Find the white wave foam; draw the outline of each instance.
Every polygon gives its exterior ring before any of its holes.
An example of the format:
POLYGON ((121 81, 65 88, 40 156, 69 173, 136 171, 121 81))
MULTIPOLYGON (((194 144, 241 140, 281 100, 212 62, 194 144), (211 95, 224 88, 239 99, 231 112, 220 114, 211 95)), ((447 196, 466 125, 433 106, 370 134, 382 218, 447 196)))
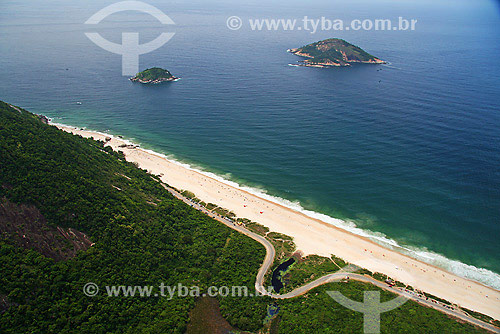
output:
POLYGON ((500 275, 485 268, 478 268, 472 265, 469 265, 459 261, 448 258, 442 255, 428 250, 424 248, 408 247, 409 252, 402 252, 408 255, 419 260, 444 269, 461 277, 473 280, 494 288, 500 291, 500 275))
POLYGON ((500 290, 500 275, 487 269, 481 268, 466 264, 456 260, 449 259, 442 255, 425 249, 411 246, 402 246, 396 240, 388 238, 385 234, 359 228, 354 222, 343 220, 310 210, 304 209, 299 202, 293 202, 289 200, 267 194, 265 190, 254 187, 250 187, 243 185, 211 172, 203 170, 203 168, 184 163, 177 160, 173 156, 169 156, 150 150, 145 150, 151 153, 167 159, 172 162, 217 180, 220 182, 245 191, 275 203, 302 213, 308 216, 348 231, 354 234, 365 237, 385 247, 398 251, 421 261, 444 269, 461 277, 467 278, 484 284, 500 290))
MULTIPOLYGON (((140 148, 149 153, 166 159, 173 163, 202 174, 206 176, 233 187, 240 189, 267 200, 302 213, 312 218, 317 219, 352 233, 369 239, 377 243, 390 249, 395 250, 421 261, 444 269, 458 276, 476 281, 499 290, 500 290, 500 275, 485 268, 478 268, 474 266, 463 263, 457 260, 450 259, 440 254, 430 251, 424 247, 406 246, 400 245, 396 240, 388 238, 384 233, 358 228, 354 222, 343 220, 303 208, 298 201, 293 202, 283 198, 267 194, 266 190, 261 188, 245 186, 230 180, 231 174, 221 176, 209 171, 204 170, 202 167, 193 165, 177 160, 175 156, 171 154, 167 155, 148 149, 140 148)), ((111 134, 85 129, 87 131, 111 137, 116 137, 111 134)), ((129 140, 122 138, 118 138, 127 144, 134 145, 140 145, 129 140)), ((56 123, 50 123, 55 125, 59 125, 76 129, 80 129, 75 127, 56 123)))

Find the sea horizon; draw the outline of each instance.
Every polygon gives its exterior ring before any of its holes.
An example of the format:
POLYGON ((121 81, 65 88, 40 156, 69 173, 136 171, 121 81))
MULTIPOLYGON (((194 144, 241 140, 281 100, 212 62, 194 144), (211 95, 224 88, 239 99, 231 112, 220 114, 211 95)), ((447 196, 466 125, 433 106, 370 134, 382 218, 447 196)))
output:
POLYGON ((498 8, 493 1, 462 1, 456 2, 407 2, 388 7, 362 0, 353 4, 320 2, 321 6, 311 7, 295 1, 284 7, 274 3, 264 8, 253 1, 242 7, 220 4, 151 2, 173 19, 175 36, 159 50, 140 56, 139 69, 162 66, 183 79, 177 82, 148 86, 132 83, 122 73, 121 57, 101 49, 86 37, 85 32, 97 31, 110 41, 120 41, 122 31, 138 31, 143 42, 154 39, 162 26, 147 14, 118 13, 93 28, 83 23, 104 6, 100 1, 69 5, 61 0, 48 7, 30 0, 23 4, 4 2, 0 28, 4 47, 0 72, 5 79, 0 84, 0 99, 39 114, 44 114, 58 122, 121 135, 157 152, 173 156, 177 160, 264 193, 325 220, 335 217, 335 223, 350 229, 354 223, 361 233, 373 232, 370 237, 401 245, 418 256, 431 259, 452 272, 471 276, 499 287, 500 221, 500 127, 498 80, 500 65, 495 60, 500 51, 498 37, 498 8), (268 17, 272 14, 285 18, 378 18, 419 18, 416 31, 336 31, 252 31, 247 25, 239 30, 227 29, 227 17, 238 15, 245 22, 252 17, 268 17), (341 38, 388 62, 384 65, 354 65, 349 68, 312 68, 287 66, 302 60, 286 50, 332 37, 341 38))
POLYGON ((84 2, 20 0, 0 1, 0 231, 0 333, 15 334, 23 332, 176 333, 424 333, 500 333, 500 2, 496 0, 270 0, 195 0, 187 2, 167 0, 89 0, 84 2))

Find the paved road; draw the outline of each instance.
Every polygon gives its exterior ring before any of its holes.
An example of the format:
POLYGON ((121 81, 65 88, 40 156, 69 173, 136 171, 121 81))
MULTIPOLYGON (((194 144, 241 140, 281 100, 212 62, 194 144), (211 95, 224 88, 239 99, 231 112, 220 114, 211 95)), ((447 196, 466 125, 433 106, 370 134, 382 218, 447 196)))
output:
POLYGON ((204 207, 197 204, 185 197, 175 190, 163 184, 164 188, 176 197, 189 205, 213 218, 231 228, 261 243, 266 248, 266 256, 259 270, 256 278, 255 289, 261 294, 269 296, 276 299, 287 299, 296 297, 302 295, 315 288, 324 284, 340 281, 346 278, 372 284, 378 287, 415 301, 425 306, 433 308, 454 317, 495 333, 500 333, 500 328, 494 326, 478 319, 472 317, 461 311, 450 309, 431 299, 427 300, 403 289, 389 286, 385 283, 376 280, 371 277, 344 271, 326 275, 302 286, 290 292, 281 295, 268 292, 263 285, 265 275, 269 270, 273 263, 275 255, 275 250, 273 246, 267 239, 236 224, 232 221, 209 211, 204 207))
POLYGON ((263 285, 265 275, 273 264, 275 254, 275 250, 272 244, 265 238, 257 234, 250 231, 245 228, 234 223, 228 219, 222 217, 209 211, 204 207, 197 204, 189 200, 173 189, 163 184, 161 185, 176 197, 189 205, 215 219, 229 227, 241 233, 246 235, 262 244, 266 250, 266 256, 258 272, 255 285, 256 291, 264 295, 269 295, 269 294, 263 285))

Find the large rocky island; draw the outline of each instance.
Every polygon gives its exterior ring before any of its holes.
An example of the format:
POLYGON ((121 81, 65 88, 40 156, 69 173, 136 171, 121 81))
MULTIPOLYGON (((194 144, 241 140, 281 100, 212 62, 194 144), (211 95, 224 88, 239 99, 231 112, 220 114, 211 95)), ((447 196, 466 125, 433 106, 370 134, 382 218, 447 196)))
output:
POLYGON ((180 79, 174 76, 167 70, 156 67, 151 68, 139 73, 134 77, 129 79, 134 82, 138 82, 144 84, 158 84, 164 82, 170 82, 179 80, 180 79))
POLYGON ((298 66, 318 67, 343 66, 349 66, 353 63, 382 64, 386 62, 377 58, 358 47, 342 39, 332 38, 307 45, 300 48, 290 49, 287 51, 299 56, 309 58, 300 62, 298 66))

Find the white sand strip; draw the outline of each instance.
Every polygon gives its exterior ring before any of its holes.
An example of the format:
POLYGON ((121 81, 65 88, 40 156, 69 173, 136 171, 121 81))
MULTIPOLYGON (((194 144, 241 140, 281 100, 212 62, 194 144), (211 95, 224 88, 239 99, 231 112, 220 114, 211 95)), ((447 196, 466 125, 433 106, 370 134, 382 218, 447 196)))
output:
POLYGON ((369 240, 311 217, 210 177, 199 172, 167 159, 163 156, 140 148, 132 149, 118 147, 128 142, 119 138, 96 132, 78 129, 62 125, 57 125, 61 130, 104 141, 107 136, 112 138, 107 144, 115 150, 123 151, 128 161, 137 162, 141 168, 145 169, 156 175, 161 175, 164 182, 178 189, 189 190, 205 203, 212 203, 232 211, 239 217, 248 218, 261 224, 273 231, 292 236, 298 249, 305 254, 315 254, 326 256, 333 254, 359 266, 374 272, 380 272, 423 291, 447 300, 463 307, 500 319, 500 291, 491 288, 474 281, 459 277, 446 271, 381 246, 369 240))

